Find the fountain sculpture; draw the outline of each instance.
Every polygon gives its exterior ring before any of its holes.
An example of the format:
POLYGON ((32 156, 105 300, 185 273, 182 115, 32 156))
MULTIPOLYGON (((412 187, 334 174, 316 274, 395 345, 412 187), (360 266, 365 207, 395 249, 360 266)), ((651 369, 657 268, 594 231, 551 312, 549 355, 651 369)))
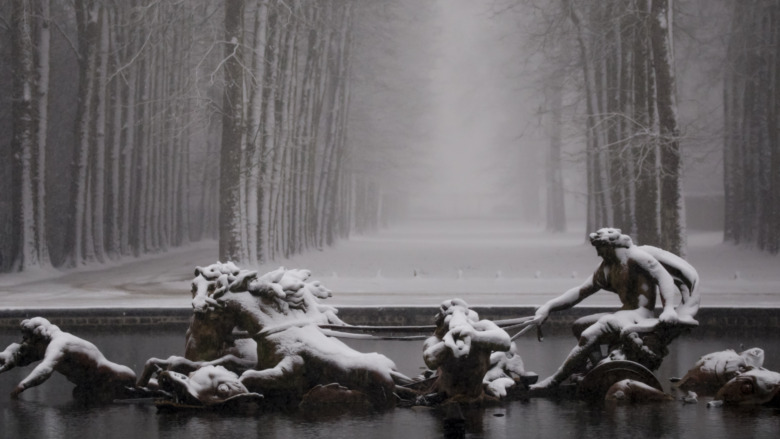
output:
MULTIPOLYGON (((387 409, 401 402, 405 405, 458 405, 481 406, 511 399, 550 395, 562 387, 574 388, 581 397, 633 403, 675 399, 664 392, 654 373, 668 352, 667 346, 678 336, 699 324, 695 319, 700 303, 697 271, 681 258, 653 246, 637 246, 618 229, 604 228, 589 236, 603 262, 583 284, 540 306, 534 316, 495 322, 483 319, 461 299, 445 300, 439 307, 432 333, 424 342, 422 359, 430 370, 415 380, 399 372, 392 360, 380 353, 360 353, 337 338, 365 327, 351 326, 339 319, 337 309, 319 303, 332 293, 318 282, 310 280, 310 271, 280 268, 262 275, 227 262, 196 268, 192 286, 192 316, 185 337, 184 355, 148 359, 138 380, 130 368, 110 361, 91 343, 64 331, 40 316, 21 321, 23 340, 0 351, 0 373, 41 361, 12 391, 13 398, 30 387, 40 385, 57 370, 76 385, 74 396, 100 401, 154 395, 160 408, 216 408, 251 402, 265 408, 280 407, 322 410, 337 409, 387 409), (514 339, 532 327, 540 328, 552 312, 570 308, 601 289, 617 293, 624 307, 615 312, 586 316, 574 322, 573 331, 579 342, 554 374, 538 383, 536 373, 526 371, 514 339), (657 318, 655 314, 656 297, 660 296, 662 311, 657 318), (601 355, 601 345, 607 345, 608 356, 601 355), (519 330, 513 337, 507 331, 510 327, 519 330)), ((695 404, 697 392, 715 398, 710 404, 780 404, 780 374, 763 369, 764 351, 754 347, 739 353, 729 350, 704 355, 682 379, 673 379, 675 390, 689 393, 683 400, 695 404)))

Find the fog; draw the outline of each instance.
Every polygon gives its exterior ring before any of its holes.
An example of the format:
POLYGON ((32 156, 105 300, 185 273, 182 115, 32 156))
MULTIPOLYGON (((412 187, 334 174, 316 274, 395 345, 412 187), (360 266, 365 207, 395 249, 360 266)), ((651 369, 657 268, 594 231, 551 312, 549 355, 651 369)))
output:
MULTIPOLYGON (((700 9, 694 3, 675 3, 672 37, 676 86, 656 85, 657 60, 649 58, 645 30, 620 20, 642 15, 635 9, 620 15, 600 2, 582 2, 573 8, 586 20, 578 25, 559 4, 533 0, 425 0, 293 2, 238 2, 244 9, 233 10, 214 0, 198 0, 189 5, 152 2, 147 7, 99 2, 89 7, 114 17, 98 25, 107 32, 86 34, 72 4, 56 4, 50 14, 59 31, 24 39, 11 38, 25 29, 5 25, 2 36, 18 46, 3 45, 0 126, 2 135, 0 209, 0 272, 39 266, 74 267, 164 251, 208 238, 220 241, 221 257, 254 263, 331 246, 344 239, 374 233, 408 219, 503 219, 551 231, 617 226, 639 237, 646 226, 637 221, 647 216, 651 226, 661 224, 663 215, 678 215, 666 222, 695 230, 726 231, 725 240, 775 249, 757 238, 774 240, 760 202, 738 203, 777 192, 766 186, 775 172, 764 159, 724 160, 724 149, 735 148, 733 154, 769 154, 771 136, 760 137, 760 148, 726 144, 724 132, 740 125, 752 136, 751 125, 725 124, 723 97, 730 71, 745 63, 727 53, 729 38, 752 38, 746 34, 724 35, 720 30, 745 19, 720 0, 700 9), (668 165, 659 145, 671 138, 683 165, 668 165), (675 96, 673 108, 661 108, 660 100, 638 105, 640 90, 653 91, 653 98, 675 96), (669 175, 685 203, 659 191, 669 175), (661 110, 676 113, 676 126, 660 126, 661 110), (39 87, 28 108, 20 105, 30 87, 39 87), (652 175, 639 177, 638 166, 652 161, 652 175), (640 108, 650 109, 650 121, 636 120, 640 108), (724 173, 724 166, 762 166, 724 173), (739 217, 742 224, 724 227, 726 219, 739 217), (651 215, 637 213, 638 206, 649 206, 651 215), (755 223, 770 230, 752 234, 755 223), (48 70, 48 84, 38 80, 48 70), (637 189, 649 181, 653 190, 637 189), (734 186, 746 193, 730 195, 734 186), (78 63, 92 56, 94 64, 78 63)), ((663 232, 653 232, 641 242, 659 243, 663 232)), ((1 8, 0 15, 12 24, 10 7, 1 8)))
POLYGON ((443 217, 488 217, 510 213, 538 219, 538 190, 543 173, 534 171, 543 165, 538 149, 538 125, 541 117, 535 113, 542 101, 518 99, 536 80, 516 58, 524 49, 511 40, 517 37, 516 23, 508 23, 495 15, 490 2, 459 0, 438 2, 433 27, 439 30, 433 42, 436 56, 431 60, 430 69, 433 120, 430 137, 426 143, 428 172, 413 201, 419 208, 412 210, 424 215, 443 217), (518 185, 527 186, 525 192, 518 185))

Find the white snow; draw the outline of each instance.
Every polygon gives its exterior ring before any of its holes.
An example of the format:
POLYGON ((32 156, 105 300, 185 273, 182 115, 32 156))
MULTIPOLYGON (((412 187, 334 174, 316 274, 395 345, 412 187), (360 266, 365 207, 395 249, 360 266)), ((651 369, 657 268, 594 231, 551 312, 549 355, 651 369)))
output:
MULTIPOLYGON (((442 300, 460 297, 472 305, 538 305, 578 284, 596 268, 600 260, 586 239, 584 227, 572 224, 567 233, 553 235, 543 232, 541 227, 523 225, 511 220, 415 220, 370 235, 357 236, 320 251, 314 250, 286 259, 281 259, 256 267, 242 267, 264 273, 281 267, 311 269, 313 280, 318 280, 334 294, 328 301, 332 306, 367 305, 411 305, 438 306, 442 300)), ((164 254, 65 271, 52 270, 0 275, 0 308, 83 307, 189 307, 191 281, 195 267, 208 265, 218 261, 216 241, 205 241, 164 254)), ((687 259, 699 272, 703 306, 780 306, 780 258, 755 250, 722 243, 721 233, 689 231, 687 259)), ((619 302, 613 294, 601 292, 581 304, 617 306, 619 302)))

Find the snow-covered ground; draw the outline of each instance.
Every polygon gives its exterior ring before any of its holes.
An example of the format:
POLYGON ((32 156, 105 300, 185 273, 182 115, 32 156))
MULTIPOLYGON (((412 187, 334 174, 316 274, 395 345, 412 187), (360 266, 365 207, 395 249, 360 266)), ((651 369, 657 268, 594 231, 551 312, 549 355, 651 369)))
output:
MULTIPOLYGON (((572 226, 569 233, 550 235, 538 228, 506 220, 472 220, 446 221, 416 220, 367 236, 357 236, 320 251, 315 250, 257 267, 264 273, 280 266, 311 269, 314 277, 334 292, 327 302, 332 305, 438 305, 443 299, 459 297, 474 305, 537 305, 579 283, 590 274, 600 261, 592 247, 586 243, 582 227, 572 226)), ((217 259, 217 242, 207 241, 159 255, 72 270, 0 275, 0 309, 72 307, 188 307, 194 266, 214 263, 217 259)), ((698 270, 701 278, 702 306, 780 306, 780 257, 721 243, 720 232, 691 232, 688 238, 688 259, 698 270)), ((607 293, 598 293, 582 305, 618 305, 617 298, 607 293)))

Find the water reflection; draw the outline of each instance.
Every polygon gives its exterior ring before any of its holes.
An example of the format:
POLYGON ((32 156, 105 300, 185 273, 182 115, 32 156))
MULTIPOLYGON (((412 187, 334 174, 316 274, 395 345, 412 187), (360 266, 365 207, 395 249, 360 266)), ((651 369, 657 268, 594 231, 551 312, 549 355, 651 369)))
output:
MULTIPOLYGON (((7 397, 14 386, 30 372, 31 366, 0 374, 0 418, 3 437, 92 438, 170 437, 194 439, 227 437, 322 438, 365 437, 375 439, 391 438, 470 437, 493 438, 515 437, 532 438, 624 438, 641 434, 641 438, 693 438, 776 437, 780 427, 780 410, 765 408, 737 408, 707 409, 702 398, 698 404, 667 403, 632 406, 616 406, 568 400, 540 399, 513 402, 494 407, 461 411, 462 422, 454 422, 458 415, 431 408, 397 409, 385 412, 311 419, 295 413, 158 412, 152 404, 116 404, 89 406, 77 403, 71 397, 72 384, 57 374, 41 386, 27 390, 18 401, 7 397)), ((95 343, 108 358, 140 372, 146 359, 184 353, 184 328, 154 332, 125 330, 70 330, 75 334, 95 343)), ((704 338, 682 337, 674 342, 670 354, 657 374, 666 386, 670 376, 682 376, 701 355, 727 348, 741 349, 757 346, 766 351, 765 367, 780 371, 780 334, 729 334, 704 338)), ((570 336, 549 336, 540 344, 532 337, 518 339, 519 348, 528 369, 545 376, 556 368, 576 341, 570 336)), ((422 342, 347 340, 352 347, 365 352, 380 351, 394 360, 402 372, 411 376, 419 375, 422 365, 422 342)), ((4 347, 20 338, 17 331, 0 332, 0 344, 4 347)))

